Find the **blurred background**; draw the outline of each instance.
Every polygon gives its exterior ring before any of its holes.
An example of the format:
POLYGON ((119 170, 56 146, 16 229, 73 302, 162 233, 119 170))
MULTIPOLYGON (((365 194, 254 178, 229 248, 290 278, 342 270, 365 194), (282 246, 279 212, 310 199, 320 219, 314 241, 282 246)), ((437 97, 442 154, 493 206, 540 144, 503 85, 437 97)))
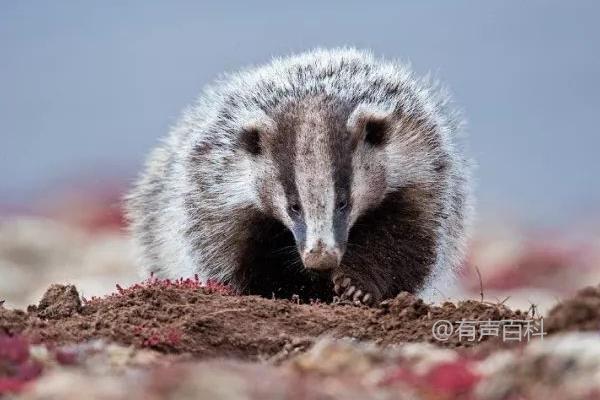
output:
POLYGON ((600 3, 593 1, 490 1, 383 1, 221 2, 173 1, 6 1, 0 2, 0 300, 13 307, 35 302, 50 282, 73 282, 89 297, 113 290, 115 283, 126 284, 138 280, 123 227, 119 200, 141 167, 145 156, 205 85, 224 72, 267 61, 272 57, 313 48, 350 45, 370 49, 378 56, 410 62, 418 74, 431 72, 449 87, 468 118, 469 148, 477 163, 478 218, 472 248, 456 292, 447 295, 459 298, 479 296, 480 284, 475 269, 480 271, 486 301, 503 301, 525 309, 535 303, 542 311, 581 286, 600 282, 600 171, 598 113, 600 106, 600 3))

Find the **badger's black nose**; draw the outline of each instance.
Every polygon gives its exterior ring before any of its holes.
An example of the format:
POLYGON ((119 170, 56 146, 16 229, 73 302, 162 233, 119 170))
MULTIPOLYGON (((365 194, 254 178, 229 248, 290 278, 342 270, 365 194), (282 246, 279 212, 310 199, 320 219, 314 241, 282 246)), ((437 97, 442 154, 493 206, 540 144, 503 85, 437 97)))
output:
POLYGON ((319 240, 315 246, 304 251, 302 255, 302 260, 305 268, 317 270, 328 270, 338 267, 341 258, 339 249, 326 247, 323 242, 319 240))

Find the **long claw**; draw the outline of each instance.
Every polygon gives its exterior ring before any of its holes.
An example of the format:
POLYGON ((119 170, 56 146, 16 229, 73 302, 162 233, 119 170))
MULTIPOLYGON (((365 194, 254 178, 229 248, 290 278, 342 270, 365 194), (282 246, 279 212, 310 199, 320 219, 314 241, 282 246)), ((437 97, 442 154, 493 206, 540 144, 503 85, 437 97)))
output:
POLYGON ((362 304, 369 305, 373 301, 373 297, 371 293, 364 292, 356 286, 352 284, 352 279, 342 273, 336 273, 333 278, 334 288, 334 292, 338 295, 340 300, 349 300, 356 304, 362 304))
POLYGON ((349 298, 355 292, 356 288, 355 286, 350 286, 346 291, 344 294, 345 299, 346 298, 349 298))
POLYGON ((335 284, 334 288, 334 292, 339 295, 341 290, 340 286, 339 284, 335 284))
POLYGON ((363 298, 362 302, 365 304, 369 304, 371 299, 371 295, 370 293, 366 293, 363 298))

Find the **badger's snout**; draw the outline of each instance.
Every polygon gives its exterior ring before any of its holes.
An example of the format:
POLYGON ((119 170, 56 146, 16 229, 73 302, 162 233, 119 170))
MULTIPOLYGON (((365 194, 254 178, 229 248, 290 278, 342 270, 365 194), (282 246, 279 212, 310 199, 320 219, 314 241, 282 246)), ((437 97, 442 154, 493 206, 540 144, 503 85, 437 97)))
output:
POLYGON ((315 245, 304 250, 301 255, 304 266, 308 269, 319 270, 323 271, 333 269, 339 266, 342 256, 342 252, 339 248, 326 246, 320 239, 315 245))

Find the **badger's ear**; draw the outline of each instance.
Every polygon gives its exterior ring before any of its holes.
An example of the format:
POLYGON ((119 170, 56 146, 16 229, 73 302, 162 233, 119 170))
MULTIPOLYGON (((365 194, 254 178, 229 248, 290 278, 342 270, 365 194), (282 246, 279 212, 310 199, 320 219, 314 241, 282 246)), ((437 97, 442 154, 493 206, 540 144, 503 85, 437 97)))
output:
POLYGON ((371 105, 363 104, 356 107, 349 117, 347 123, 347 128, 351 135, 353 148, 357 146, 359 143, 363 142, 371 146, 378 147, 383 145, 387 142, 388 136, 391 126, 392 108, 380 105, 371 105))
POLYGON ((258 116, 254 115, 253 118, 249 118, 243 121, 239 140, 240 146, 245 151, 253 155, 259 155, 263 153, 265 141, 271 136, 275 130, 275 121, 265 114, 263 114, 258 116))

